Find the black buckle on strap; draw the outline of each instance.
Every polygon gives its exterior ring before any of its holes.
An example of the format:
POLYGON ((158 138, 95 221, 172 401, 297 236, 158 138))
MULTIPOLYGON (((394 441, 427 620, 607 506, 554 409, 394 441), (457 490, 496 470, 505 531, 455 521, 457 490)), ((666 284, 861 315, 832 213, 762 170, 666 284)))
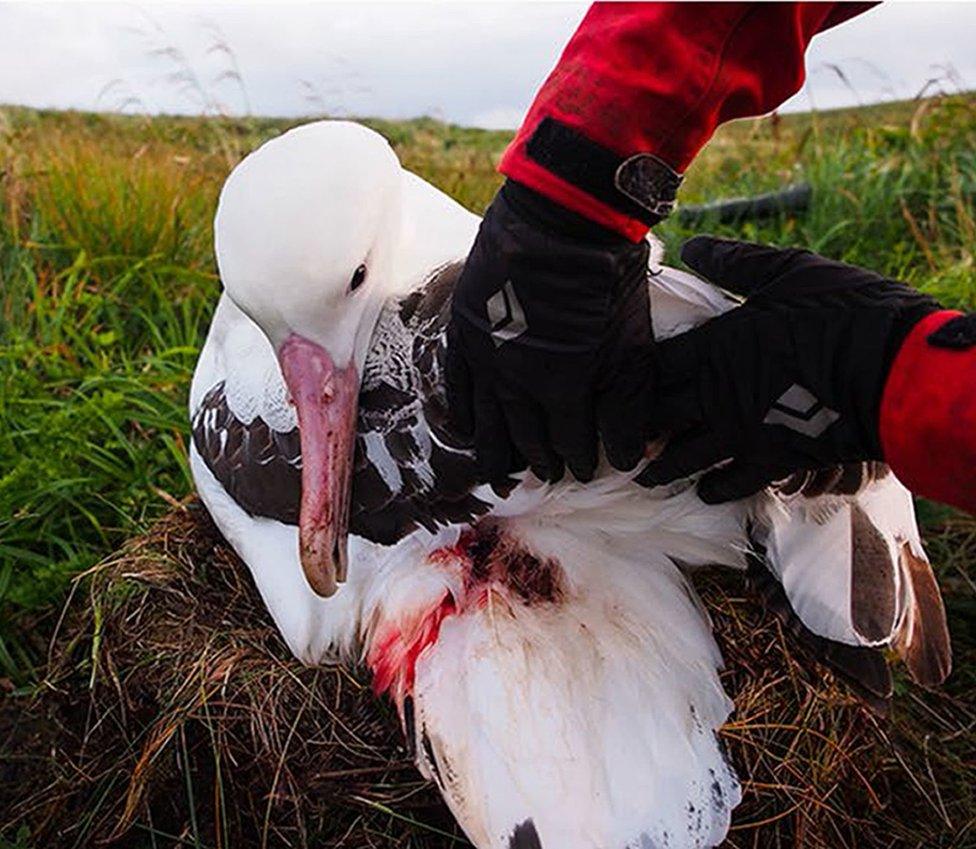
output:
POLYGON ((546 117, 540 123, 527 143, 526 150, 528 157, 552 173, 622 213, 651 226, 665 218, 674 209, 677 190, 683 178, 654 154, 640 153, 624 158, 569 126, 551 117, 546 117))
POLYGON ((927 337, 927 341, 933 346, 947 349, 962 350, 968 349, 976 345, 976 313, 958 316, 946 322, 927 337))

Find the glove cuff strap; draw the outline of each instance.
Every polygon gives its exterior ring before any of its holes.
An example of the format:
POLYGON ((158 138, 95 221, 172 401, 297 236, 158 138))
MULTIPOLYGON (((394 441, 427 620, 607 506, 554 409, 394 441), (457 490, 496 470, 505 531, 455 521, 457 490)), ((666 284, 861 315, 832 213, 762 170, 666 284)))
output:
POLYGON ((546 117, 537 126, 525 148, 528 158, 558 177, 582 190, 621 213, 650 226, 657 224, 673 211, 677 191, 683 177, 652 153, 639 153, 624 158, 613 151, 554 118, 546 117))

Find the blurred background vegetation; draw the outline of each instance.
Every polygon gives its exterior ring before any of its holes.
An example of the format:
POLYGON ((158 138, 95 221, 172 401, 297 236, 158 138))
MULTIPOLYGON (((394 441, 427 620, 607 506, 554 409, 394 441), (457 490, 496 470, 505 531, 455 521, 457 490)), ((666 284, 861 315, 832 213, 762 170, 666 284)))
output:
MULTIPOLYGON (((40 111, 8 106, 0 111, 0 686, 11 692, 30 685, 46 647, 46 639, 69 581, 187 496, 192 486, 185 459, 188 382, 219 291, 211 243, 211 220, 220 184, 240 157, 297 120, 147 117, 40 111)), ((964 94, 832 112, 768 117, 723 127, 691 169, 680 197, 684 204, 749 195, 805 180, 814 188, 811 208, 803 214, 721 226, 708 220, 694 229, 813 249, 826 255, 873 268, 923 288, 953 307, 976 309, 974 194, 976 190, 976 96, 964 94)), ((390 140, 405 165, 477 212, 482 212, 500 182, 494 167, 511 134, 469 129, 423 118, 404 122, 366 120, 390 140)), ((921 505, 933 560, 940 564, 955 638, 968 648, 976 643, 972 567, 976 552, 976 523, 933 505, 921 505)), ((657 229, 674 264, 679 243, 692 232, 673 219, 657 229)), ((973 676, 957 649, 956 687, 973 686, 973 676)))

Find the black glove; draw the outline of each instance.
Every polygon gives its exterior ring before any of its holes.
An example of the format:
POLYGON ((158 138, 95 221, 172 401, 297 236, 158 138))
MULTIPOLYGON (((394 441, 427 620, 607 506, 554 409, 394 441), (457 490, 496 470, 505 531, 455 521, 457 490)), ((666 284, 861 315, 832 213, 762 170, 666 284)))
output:
POLYGON ((681 257, 688 266, 718 286, 747 298, 743 304, 699 327, 656 345, 652 400, 656 421, 672 435, 662 454, 639 475, 638 482, 648 486, 666 483, 730 460, 701 478, 698 489, 701 498, 710 504, 745 497, 799 469, 822 468, 836 463, 882 458, 879 431, 879 409, 885 381, 897 351, 913 326, 940 305, 908 286, 863 269, 831 261, 805 250, 781 249, 700 236, 685 243, 681 257))
POLYGON ((635 244, 551 202, 512 180, 503 186, 488 209, 453 296, 452 321, 449 328, 446 373, 448 398, 456 427, 463 436, 472 437, 484 476, 491 481, 501 480, 511 471, 528 466, 543 480, 555 481, 562 477, 565 464, 579 481, 591 480, 597 461, 597 431, 601 433, 609 461, 619 468, 632 468, 641 458, 645 441, 632 411, 642 400, 636 389, 615 391, 616 365, 652 341, 647 283, 648 243, 635 244))

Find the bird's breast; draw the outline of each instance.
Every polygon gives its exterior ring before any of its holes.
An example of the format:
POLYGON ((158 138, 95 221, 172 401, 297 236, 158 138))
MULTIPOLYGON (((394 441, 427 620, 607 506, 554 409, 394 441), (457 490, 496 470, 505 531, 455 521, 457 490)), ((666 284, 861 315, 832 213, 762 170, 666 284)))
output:
MULTIPOLYGON (((492 616, 513 616, 519 608, 561 604, 568 591, 565 575, 557 558, 537 556, 498 520, 484 520, 463 531, 455 544, 442 546, 430 552, 421 568, 437 573, 443 580, 435 584, 438 590, 424 595, 423 601, 408 611, 385 606, 374 622, 367 643, 366 658, 373 675, 373 688, 378 693, 388 692, 399 707, 412 692, 416 665, 427 650, 437 641, 444 620, 490 609, 492 616)), ((407 572, 401 580, 411 580, 407 572)))

